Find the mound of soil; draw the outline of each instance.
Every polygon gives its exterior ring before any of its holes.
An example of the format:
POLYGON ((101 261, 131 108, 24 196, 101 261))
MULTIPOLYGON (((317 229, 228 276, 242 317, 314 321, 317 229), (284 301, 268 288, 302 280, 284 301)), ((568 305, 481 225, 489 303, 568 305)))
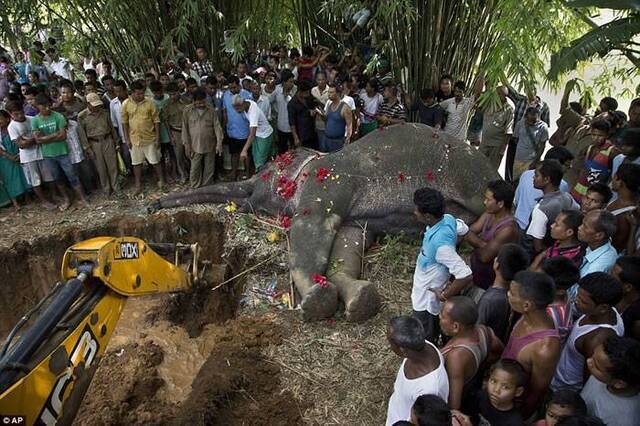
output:
POLYGON ((291 393, 283 392, 280 380, 280 367, 272 363, 262 355, 260 350, 263 345, 280 344, 282 340, 281 331, 269 322, 265 322, 259 318, 244 318, 228 323, 224 333, 218 339, 217 345, 194 380, 191 393, 181 406, 174 424, 251 425, 283 425, 300 424, 302 410, 291 393))
POLYGON ((148 424, 267 425, 281 425, 300 424, 302 408, 290 392, 283 391, 280 379, 280 367, 267 359, 261 352, 265 346, 282 344, 282 329, 266 317, 242 317, 218 326, 211 338, 215 339, 214 346, 207 360, 194 377, 191 394, 177 407, 160 398, 157 391, 165 384, 156 371, 162 360, 162 351, 154 344, 148 341, 109 350, 102 360, 74 424, 83 425, 148 424))
POLYGON ((102 359, 74 423, 80 425, 148 424, 154 417, 158 410, 162 410, 162 404, 154 397, 157 391, 164 385, 164 381, 158 376, 157 367, 163 360, 163 352, 159 347, 151 342, 146 342, 142 344, 131 344, 108 351, 102 359))

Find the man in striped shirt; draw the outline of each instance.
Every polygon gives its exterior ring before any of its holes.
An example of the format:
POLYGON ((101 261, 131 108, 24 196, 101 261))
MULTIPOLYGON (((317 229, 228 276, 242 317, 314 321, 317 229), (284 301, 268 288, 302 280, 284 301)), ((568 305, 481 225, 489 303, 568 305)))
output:
POLYGON ((397 92, 397 87, 390 83, 385 85, 383 96, 385 100, 380 104, 376 116, 377 121, 383 126, 387 126, 395 124, 400 124, 406 122, 406 114, 404 106, 398 101, 397 92))

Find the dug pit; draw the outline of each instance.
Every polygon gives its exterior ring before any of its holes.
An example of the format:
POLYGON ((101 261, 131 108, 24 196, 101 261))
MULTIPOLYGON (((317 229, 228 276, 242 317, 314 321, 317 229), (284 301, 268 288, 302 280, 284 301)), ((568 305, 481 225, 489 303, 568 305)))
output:
POLYGON ((0 337, 5 336, 17 321, 48 292, 59 278, 61 261, 65 250, 76 242, 97 236, 134 236, 150 242, 200 244, 200 259, 207 265, 206 282, 189 293, 167 294, 129 299, 116 329, 75 420, 76 424, 87 425, 136 424, 300 424, 302 410, 294 396, 283 390, 280 381, 280 367, 264 356, 265 348, 281 343, 286 327, 276 314, 238 315, 238 305, 244 286, 242 278, 233 280, 214 292, 209 289, 221 281, 236 276, 245 266, 245 256, 238 251, 224 252, 225 226, 212 215, 182 211, 176 213, 149 217, 125 216, 85 229, 70 227, 30 243, 18 242, 9 249, 0 251, 0 337))

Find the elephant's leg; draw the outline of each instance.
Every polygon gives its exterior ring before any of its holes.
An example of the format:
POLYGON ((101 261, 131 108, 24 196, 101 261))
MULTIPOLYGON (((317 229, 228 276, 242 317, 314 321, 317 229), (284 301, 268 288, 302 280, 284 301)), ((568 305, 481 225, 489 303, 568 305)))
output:
POLYGON ((324 287, 314 282, 313 274, 325 275, 334 238, 342 220, 341 216, 334 214, 325 215, 319 213, 294 220, 291 228, 290 239, 290 268, 293 279, 301 298, 302 319, 307 320, 316 320, 332 316, 336 312, 338 301, 338 293, 334 284, 330 282, 324 287))
POLYGON ((224 203, 228 201, 233 201, 242 205, 253 193, 254 182, 250 180, 240 182, 235 182, 214 184, 196 189, 168 195, 153 202, 147 209, 150 214, 161 209, 200 203, 224 203))
POLYGON ((344 301, 346 320, 356 322, 364 321, 377 314, 380 307, 380 297, 374 285, 369 281, 359 279, 362 267, 362 256, 365 249, 372 244, 371 234, 363 236, 363 228, 346 226, 339 229, 334 242, 329 264, 330 268, 328 275, 329 280, 336 285, 340 298, 344 301))

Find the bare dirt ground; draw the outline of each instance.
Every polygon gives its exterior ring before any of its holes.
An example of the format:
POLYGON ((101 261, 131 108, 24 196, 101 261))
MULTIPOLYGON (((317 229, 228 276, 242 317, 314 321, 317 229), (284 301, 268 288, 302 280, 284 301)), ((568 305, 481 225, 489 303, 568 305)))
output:
POLYGON ((126 194, 110 200, 91 199, 91 209, 49 213, 31 204, 16 214, 7 209, 0 210, 0 277, 23 275, 18 287, 0 279, 0 300, 7 300, 12 308, 12 315, 0 319, 0 334, 30 306, 43 296, 58 277, 61 257, 66 247, 97 232, 123 232, 146 239, 157 238, 175 241, 209 243, 209 257, 215 262, 226 262, 231 266, 227 276, 233 276, 261 262, 262 266, 214 292, 208 290, 195 296, 163 295, 129 301, 76 419, 76 424, 224 424, 238 425, 271 424, 329 424, 368 425, 384 423, 387 403, 400 360, 388 349, 385 336, 386 324, 391 316, 410 312, 409 298, 416 247, 399 238, 385 238, 365 255, 365 276, 376 284, 383 300, 383 307, 377 316, 362 324, 347 323, 341 315, 321 322, 303 323, 279 295, 289 289, 285 235, 276 243, 267 242, 266 235, 274 229, 263 221, 247 216, 226 213, 223 206, 196 206, 169 210, 150 216, 145 211, 147 202, 160 194, 152 193, 143 198, 133 198, 126 194))

